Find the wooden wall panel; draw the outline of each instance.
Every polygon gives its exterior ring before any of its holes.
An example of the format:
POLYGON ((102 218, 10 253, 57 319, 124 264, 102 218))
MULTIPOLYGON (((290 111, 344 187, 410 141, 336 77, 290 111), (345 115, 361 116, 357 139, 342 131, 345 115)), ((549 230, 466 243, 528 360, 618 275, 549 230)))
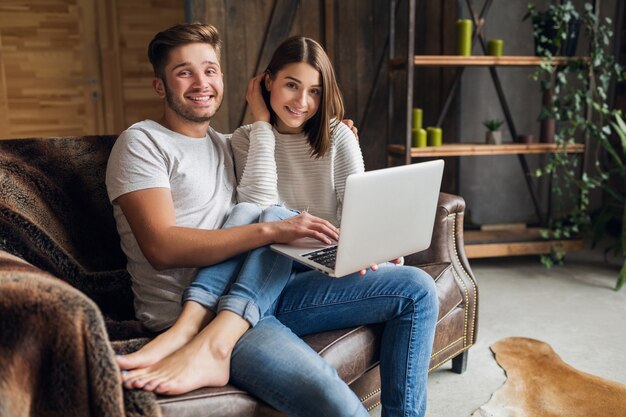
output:
MULTIPOLYGON (((386 165, 387 118, 388 84, 389 79, 387 69, 389 14, 387 0, 370 1, 369 7, 363 7, 363 11, 357 22, 357 27, 361 27, 357 40, 361 45, 358 50, 356 71, 358 75, 358 85, 356 89, 358 108, 348 112, 348 116, 354 118, 359 126, 361 147, 363 152, 367 169, 381 168, 386 165)), ((343 94, 352 94, 347 91, 343 94)))
POLYGON ((221 61, 225 79, 225 93, 222 107, 210 124, 220 132, 230 133, 240 125, 243 117, 245 123, 250 122, 250 118, 244 116, 247 82, 257 71, 257 67, 274 5, 274 0, 252 0, 244 1, 222 0, 206 0, 204 9, 206 14, 202 16, 192 16, 192 20, 213 24, 219 31, 222 37, 223 45, 221 61))
MULTIPOLYGON (((240 123, 245 111, 245 92, 248 79, 257 72, 258 57, 264 48, 274 50, 279 41, 272 38, 276 31, 287 30, 289 35, 300 34, 314 38, 324 45, 334 65, 345 98, 346 116, 356 121, 359 126, 361 144, 368 169, 380 168, 386 165, 387 124, 387 54, 389 6, 388 0, 215 0, 193 0, 191 9, 204 14, 191 19, 212 23, 219 29, 224 41, 222 64, 225 75, 226 91, 224 103, 211 125, 224 132, 232 132, 240 123), (276 15, 283 17, 287 14, 285 8, 293 9, 296 13, 289 27, 275 27, 287 24, 285 19, 277 19, 276 15)), ((456 0, 437 2, 419 0, 417 44, 421 53, 428 50, 438 54, 448 47, 449 31, 445 37, 443 32, 456 18, 456 0)), ((427 69, 419 74, 418 96, 420 105, 429 109, 428 113, 433 119, 443 101, 442 92, 449 84, 451 78, 439 69, 427 69)), ((399 49, 406 48, 406 35, 400 36, 402 25, 406 25, 406 1, 399 1, 399 49)), ((399 142, 403 130, 401 121, 396 125, 391 142, 399 142)), ((394 85, 401 89, 405 81, 400 73, 394 80, 394 85)), ((397 93, 396 112, 403 112, 402 101, 397 93)), ((451 117, 446 120, 449 132, 455 132, 451 121, 451 117)), ((245 115, 244 122, 250 122, 249 115, 245 115)), ((267 62, 261 62, 263 68, 267 62)))
MULTIPOLYGON (((233 130, 229 128, 230 123, 231 109, 230 85, 227 74, 231 72, 228 63, 229 48, 225 47, 225 41, 227 22, 226 16, 227 16, 225 1, 214 1, 196 0, 196 3, 204 2, 204 7, 198 7, 198 12, 204 12, 205 14, 191 16, 191 20, 208 23, 214 25, 219 31, 222 38, 223 45, 221 55, 221 62, 222 70, 224 74, 225 92, 221 108, 213 118, 210 125, 221 132, 231 133, 233 130)), ((233 109, 233 113, 237 113, 237 109, 233 109)), ((231 101, 235 104, 235 99, 231 101)))
MULTIPOLYGON (((248 79, 266 66, 268 57, 262 55, 264 50, 271 52, 285 36, 299 34, 314 38, 325 46, 334 65, 345 98, 346 116, 356 121, 360 132, 360 141, 368 170, 386 166, 387 122, 387 85, 388 0, 186 0, 111 0, 104 2, 92 0, 4 0, 0 5, 0 108, 6 107, 5 117, 0 116, 0 136, 50 136, 66 134, 117 133, 139 120, 161 117, 162 103, 151 88, 152 71, 146 55, 147 44, 156 32, 185 20, 185 4, 190 12, 189 20, 211 23, 217 27, 223 38, 222 65, 225 76, 225 94, 222 106, 211 125, 222 132, 232 132, 242 121, 251 121, 245 112, 245 94, 248 79), (5 71, 6 83, 1 81, 5 71)), ((444 31, 456 18, 455 0, 436 2, 418 0, 416 44, 420 53, 440 53, 448 51, 454 32, 444 31)), ((418 69, 415 104, 425 107, 425 122, 433 124, 451 76, 439 69, 418 69)), ((400 1, 398 35, 406 19, 406 1, 400 1)), ((446 121, 446 132, 453 132, 454 117, 453 112, 446 121)), ((393 82, 400 89, 404 81, 399 75, 393 82)), ((398 93, 397 111, 403 112, 402 102, 398 93)), ((390 142, 400 141, 397 132, 390 142)), ((401 36, 399 48, 407 41, 401 36)))
POLYGON ((163 104, 152 88, 153 72, 147 56, 147 46, 156 33, 175 24, 184 22, 184 4, 179 0, 124 0, 117 2, 117 24, 119 32, 119 52, 121 64, 121 68, 123 99, 124 128, 138 121, 148 118, 155 119, 161 116, 163 109, 163 104))
POLYGON ((2 69, 6 82, 4 86, 6 93, 4 101, 8 121, 1 130, 4 137, 17 137, 88 134, 97 132, 99 120, 99 103, 97 99, 99 91, 97 67, 89 64, 97 61, 97 52, 93 47, 95 39, 95 26, 92 20, 94 16, 83 8, 92 1, 74 0, 58 0, 36 1, 3 0, 0 4, 0 34, 2 38, 2 69))

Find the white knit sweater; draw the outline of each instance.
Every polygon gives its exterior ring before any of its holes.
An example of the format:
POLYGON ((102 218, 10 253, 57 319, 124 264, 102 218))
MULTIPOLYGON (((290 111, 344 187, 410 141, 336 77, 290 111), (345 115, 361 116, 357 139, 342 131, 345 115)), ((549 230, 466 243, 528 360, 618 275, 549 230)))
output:
POLYGON ((364 164, 359 144, 351 130, 342 123, 338 123, 331 138, 331 148, 324 157, 315 159, 311 154, 311 149, 305 134, 279 134, 268 122, 256 122, 251 125, 242 126, 233 133, 231 140, 238 182, 237 195, 239 202, 249 202, 256 203, 264 207, 278 203, 283 203, 287 206, 301 211, 305 210, 334 224, 339 226, 346 179, 350 174, 364 172, 364 164))

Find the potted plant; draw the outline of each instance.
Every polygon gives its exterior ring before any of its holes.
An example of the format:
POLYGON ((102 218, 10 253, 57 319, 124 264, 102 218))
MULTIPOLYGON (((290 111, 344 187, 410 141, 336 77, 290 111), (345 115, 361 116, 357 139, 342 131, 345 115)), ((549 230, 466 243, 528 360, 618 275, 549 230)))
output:
POLYGON ((528 3, 528 11, 523 20, 531 19, 533 27, 533 32, 535 43, 535 54, 538 56, 552 56, 556 55, 571 56, 575 55, 581 24, 581 19, 573 4, 569 0, 558 4, 550 4, 547 9, 542 11, 538 10, 533 3, 528 3))
POLYGON ((488 119, 483 122, 483 124, 487 129, 485 137, 485 142, 488 144, 502 144, 502 132, 499 130, 503 123, 503 120, 493 119, 488 119))
MULTIPOLYGON (((554 118, 556 122, 555 143, 563 151, 554 153, 544 168, 536 171, 537 176, 548 175, 553 179, 552 196, 554 207, 547 225, 542 234, 545 238, 564 239, 587 232, 592 232, 594 245, 606 237, 606 225, 615 221, 621 223, 617 249, 623 256, 626 239, 624 204, 626 197, 624 170, 625 165, 626 127, 618 111, 610 108, 608 92, 612 82, 624 79, 623 69, 615 61, 614 56, 608 52, 610 40, 613 34, 609 17, 600 22, 591 3, 585 3, 583 12, 578 15, 589 40, 587 59, 571 59, 565 65, 553 66, 551 50, 558 50, 564 37, 558 36, 544 40, 543 54, 546 58, 531 77, 541 83, 542 91, 551 91, 551 99, 542 106, 540 118, 554 118), (568 155, 567 146, 575 141, 584 142, 586 146, 587 167, 581 167, 579 158, 568 155), (604 208, 594 213, 590 212, 590 192, 595 189, 603 190, 604 208), (615 131, 619 136, 618 147, 612 135, 615 131)), ((542 256, 542 262, 548 267, 563 261, 564 252, 557 247, 550 256, 542 256)), ((626 266, 622 266, 615 289, 621 288, 626 279, 626 266)))

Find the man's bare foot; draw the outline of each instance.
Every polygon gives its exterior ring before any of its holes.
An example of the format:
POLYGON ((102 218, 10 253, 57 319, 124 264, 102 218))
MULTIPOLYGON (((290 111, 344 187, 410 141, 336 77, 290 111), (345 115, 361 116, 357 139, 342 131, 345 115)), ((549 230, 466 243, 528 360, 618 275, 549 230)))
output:
POLYGON ((129 370, 148 367, 160 361, 176 351, 193 339, 198 333, 214 316, 213 312, 194 302, 186 302, 181 313, 181 314, 174 325, 151 341, 136 352, 126 355, 120 355, 116 356, 116 361, 121 370, 129 370))
POLYGON ((230 349, 221 349, 217 347, 209 346, 201 339, 197 337, 180 349, 154 365, 128 372, 123 376, 126 388, 136 388, 163 394, 172 395, 185 393, 201 387, 214 387, 223 386, 228 382, 230 367, 230 349))

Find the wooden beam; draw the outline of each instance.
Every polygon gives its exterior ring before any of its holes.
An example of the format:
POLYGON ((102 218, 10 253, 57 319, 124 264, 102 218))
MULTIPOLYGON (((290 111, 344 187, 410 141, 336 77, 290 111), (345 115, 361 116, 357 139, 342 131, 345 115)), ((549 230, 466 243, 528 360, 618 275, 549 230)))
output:
POLYGON ((206 8, 206 0, 185 0, 185 21, 188 23, 201 22, 205 21, 207 11, 206 8))
POLYGON ((6 79, 5 66, 3 58, 2 39, 2 35, 0 32, 0 139, 4 138, 5 139, 11 137, 11 133, 10 124, 8 116, 8 101, 6 85, 6 79))
POLYGON ((103 94, 103 82, 101 74, 101 69, 97 31, 99 27, 97 6, 94 0, 79 0, 78 4, 81 10, 82 18, 79 23, 80 30, 81 34, 83 70, 85 86, 83 95, 84 97, 85 118, 83 126, 84 134, 92 135, 108 133, 113 133, 105 129, 105 116, 103 94))
POLYGON ((326 52, 332 62, 336 62, 336 53, 334 45, 336 41, 335 36, 335 6, 336 2, 333 0, 324 0, 324 28, 325 32, 324 37, 324 43, 326 52))
POLYGON ((464 231, 464 246, 468 258, 480 258, 510 256, 527 255, 548 254, 555 250, 562 250, 568 252, 580 250, 584 249, 584 244, 583 240, 579 238, 559 240, 560 239, 553 239, 549 240, 542 237, 540 228, 532 227, 528 228, 511 225, 507 228, 504 227, 490 230, 468 230, 464 231))
MULTIPOLYGON (((300 0, 275 0, 274 6, 270 18, 265 35, 263 44, 254 72, 250 76, 256 75, 268 64, 275 49, 290 33, 295 17, 300 6, 300 0)), ((239 125, 242 125, 245 118, 248 107, 247 101, 243 107, 241 114, 239 125)))
POLYGON ((467 257, 471 259, 482 258, 512 256, 549 254, 553 249, 562 250, 566 252, 578 251, 584 249, 584 242, 580 239, 572 239, 574 240, 556 241, 530 242, 502 243, 480 244, 464 244, 467 257))
POLYGON ((117 8, 117 0, 103 2, 97 1, 98 12, 99 44, 100 51, 102 96, 101 100, 104 111, 104 120, 101 133, 113 134, 121 132, 126 128, 122 69, 117 8))

